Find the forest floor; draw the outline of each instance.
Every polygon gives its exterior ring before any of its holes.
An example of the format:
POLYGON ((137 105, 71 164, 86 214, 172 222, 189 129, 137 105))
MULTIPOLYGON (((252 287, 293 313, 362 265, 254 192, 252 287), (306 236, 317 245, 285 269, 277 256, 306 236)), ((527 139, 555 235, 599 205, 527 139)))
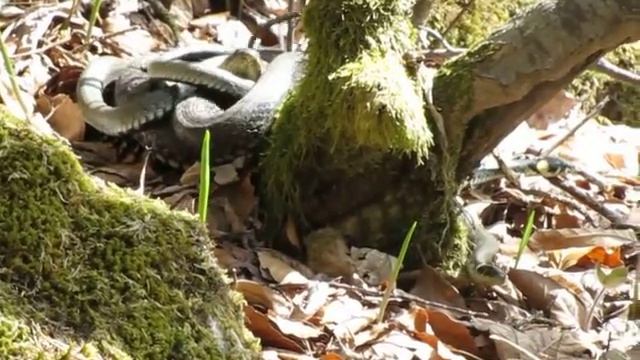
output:
MULTIPOLYGON (((250 179, 227 166, 216 169, 207 225, 216 245, 216 256, 221 266, 234 276, 233 287, 246 296, 246 326, 261 340, 265 359, 387 359, 509 359, 640 358, 640 338, 637 278, 638 245, 635 230, 640 224, 640 129, 608 123, 598 116, 598 108, 586 109, 580 101, 563 92, 521 125, 482 164, 483 168, 498 167, 497 158, 508 163, 519 156, 549 154, 563 159, 579 170, 553 180, 538 176, 504 177, 460 193, 468 210, 478 215, 489 232, 502 243, 496 261, 508 274, 505 284, 483 286, 447 276, 430 267, 401 273, 382 324, 376 320, 396 255, 338 245, 325 251, 336 256, 311 268, 293 257, 269 248, 253 233, 260 225, 256 215, 257 197, 250 179), (357 273, 354 278, 327 278, 321 269, 346 265, 357 273), (612 226, 613 218, 624 218, 627 229, 612 226), (524 236, 529 242, 519 251, 524 236)), ((195 212, 198 194, 199 164, 179 171, 156 163, 147 152, 129 141, 107 138, 87 125, 75 100, 75 84, 86 63, 100 54, 128 57, 171 48, 171 29, 151 15, 150 9, 132 1, 104 12, 87 38, 89 11, 70 11, 70 2, 30 7, 0 6, 0 28, 16 73, 20 90, 16 95, 4 69, 0 73, 0 100, 12 114, 24 118, 23 104, 33 122, 45 123, 69 142, 90 174, 164 201, 177 210, 195 212)), ((172 11, 181 27, 180 44, 216 42, 239 48, 254 42, 262 46, 285 47, 286 21, 267 27, 264 22, 279 16, 292 17, 285 1, 264 2, 265 7, 244 7, 241 21, 227 12, 182 6, 187 1, 176 1, 172 11)), ((302 242, 293 230, 286 235, 292 246, 300 248, 302 242)), ((298 27, 293 32, 295 40, 303 36, 298 27)))

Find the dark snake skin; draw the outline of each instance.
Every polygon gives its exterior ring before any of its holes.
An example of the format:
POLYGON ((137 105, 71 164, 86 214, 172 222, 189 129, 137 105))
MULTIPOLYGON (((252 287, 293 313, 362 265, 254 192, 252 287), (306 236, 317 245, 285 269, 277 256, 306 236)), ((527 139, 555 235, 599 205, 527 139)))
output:
POLYGON ((275 57, 255 84, 220 68, 202 66, 203 62, 212 57, 231 54, 232 50, 216 46, 204 48, 180 49, 160 55, 154 55, 140 59, 124 60, 113 57, 101 57, 92 61, 80 77, 77 87, 77 100, 88 124, 108 135, 119 135, 136 132, 143 143, 162 148, 163 155, 183 161, 192 161, 199 156, 202 137, 205 131, 210 129, 212 145, 211 163, 215 165, 229 162, 240 156, 252 154, 270 126, 276 110, 301 74, 303 57, 302 53, 283 53, 275 57), (232 105, 224 111, 210 97, 212 92, 226 96, 232 105), (115 99, 111 105, 105 101, 105 91, 110 83, 116 83, 115 99), (166 126, 166 121, 170 121, 172 126, 166 126))

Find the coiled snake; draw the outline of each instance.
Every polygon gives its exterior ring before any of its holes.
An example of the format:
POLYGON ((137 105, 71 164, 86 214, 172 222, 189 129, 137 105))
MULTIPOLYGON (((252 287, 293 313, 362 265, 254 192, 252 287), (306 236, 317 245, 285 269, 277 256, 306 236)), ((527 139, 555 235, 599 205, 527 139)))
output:
POLYGON ((219 46, 211 45, 174 50, 164 54, 145 57, 141 59, 127 60, 105 56, 93 60, 79 78, 76 94, 78 103, 85 116, 87 122, 98 130, 109 135, 120 135, 155 126, 160 121, 171 121, 173 131, 164 127, 163 131, 170 139, 164 143, 172 148, 171 153, 184 160, 195 160, 199 154, 202 137, 206 129, 211 130, 211 139, 215 147, 211 158, 213 165, 229 162, 238 156, 249 155, 263 138, 272 121, 276 109, 294 85, 301 73, 303 59, 302 54, 293 52, 280 54, 269 64, 259 79, 236 75, 238 70, 230 71, 224 68, 219 56, 228 56, 230 67, 238 68, 237 63, 252 62, 247 50, 235 51, 219 46), (214 101, 210 94, 227 98, 231 106, 222 111, 214 101), (108 103, 105 99, 106 91, 110 83, 115 83, 115 101, 108 103))

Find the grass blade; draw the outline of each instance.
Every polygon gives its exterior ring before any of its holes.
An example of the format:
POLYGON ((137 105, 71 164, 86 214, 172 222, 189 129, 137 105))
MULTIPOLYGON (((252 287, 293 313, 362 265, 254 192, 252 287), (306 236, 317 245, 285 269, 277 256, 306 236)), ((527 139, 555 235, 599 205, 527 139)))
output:
POLYGON ((200 181, 199 186, 198 209, 198 213, 201 223, 206 223, 208 207, 208 203, 210 187, 210 134, 209 130, 206 130, 204 135, 201 153, 200 166, 200 181))
POLYGON ((384 293, 379 313, 378 314, 377 321, 378 323, 382 322, 387 305, 390 297, 392 293, 395 288, 396 281, 399 274, 400 269, 405 257, 410 243, 417 225, 415 220, 406 235, 403 241, 401 249, 396 262, 394 266, 391 279, 389 280, 389 284, 384 293))
POLYGON ((514 268, 517 268, 520 259, 524 251, 527 246, 532 233, 533 228, 533 224, 535 216, 535 211, 533 208, 529 213, 523 236, 520 242, 514 268))

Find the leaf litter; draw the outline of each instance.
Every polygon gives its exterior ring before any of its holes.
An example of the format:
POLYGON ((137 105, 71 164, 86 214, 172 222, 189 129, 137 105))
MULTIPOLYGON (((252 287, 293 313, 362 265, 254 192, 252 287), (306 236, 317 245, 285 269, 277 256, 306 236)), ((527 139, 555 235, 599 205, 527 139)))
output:
MULTIPOLYGON (((217 170, 208 227, 217 244, 216 255, 221 266, 236 277, 232 286, 246 297, 246 326, 262 340, 264 359, 384 359, 459 359, 468 358, 501 359, 523 358, 534 359, 614 358, 625 352, 632 354, 640 340, 637 318, 638 300, 634 298, 638 252, 636 232, 640 225, 640 163, 640 130, 587 118, 579 102, 563 91, 504 139, 493 154, 507 160, 526 153, 538 155, 553 147, 553 154, 582 167, 584 174, 567 174, 552 183, 541 177, 496 180, 463 195, 468 209, 477 213, 489 231, 502 241, 496 263, 509 269, 507 283, 484 288, 452 279, 429 267, 402 274, 382 324, 374 322, 395 257, 373 249, 351 248, 340 238, 314 252, 335 254, 328 262, 322 255, 308 266, 287 255, 268 248, 254 238, 251 230, 260 226, 255 215, 257 200, 250 178, 237 166, 217 170), (515 256, 529 210, 535 208, 534 233, 516 269, 515 256), (595 270, 631 268, 610 284, 595 270)), ((122 186, 138 187, 140 174, 145 168, 144 189, 149 196, 163 199, 174 208, 193 212, 197 196, 197 165, 189 170, 156 169, 144 164, 144 150, 124 141, 99 135, 87 125, 75 101, 75 82, 87 62, 97 55, 133 56, 171 47, 171 29, 154 18, 138 0, 109 6, 94 29, 89 44, 85 39, 88 22, 82 11, 72 12, 72 2, 25 7, 10 5, 0 6, 0 27, 18 75, 20 95, 38 128, 52 131, 70 142, 90 173, 122 186)), ((240 47, 256 41, 263 45, 284 47, 285 25, 266 26, 270 21, 289 12, 285 0, 249 1, 234 11, 209 10, 195 2, 178 1, 172 10, 181 28, 180 42, 217 42, 240 47)), ((4 70, 0 74, 0 99, 9 111, 20 117, 24 115, 4 70)), ((288 241, 299 252, 304 241, 293 230, 288 232, 288 241)), ((489 155, 481 166, 497 166, 496 159, 489 155)), ((296 27, 296 41, 303 35, 296 27)), ((301 10, 297 1, 293 11, 301 10)))

